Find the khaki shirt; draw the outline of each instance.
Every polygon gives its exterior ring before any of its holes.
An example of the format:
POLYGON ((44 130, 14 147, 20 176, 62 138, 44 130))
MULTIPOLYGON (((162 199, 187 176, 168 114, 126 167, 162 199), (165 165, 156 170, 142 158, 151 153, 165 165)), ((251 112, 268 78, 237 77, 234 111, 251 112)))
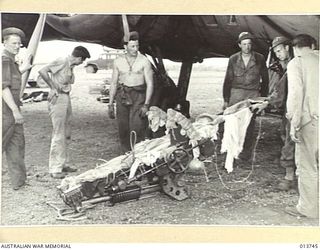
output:
POLYGON ((318 118, 318 110, 319 88, 319 54, 311 50, 310 51, 292 59, 289 63, 287 68, 288 78, 288 87, 287 110, 287 117, 291 122, 294 127, 299 129, 308 123, 314 118, 318 118))
POLYGON ((71 86, 74 82, 74 78, 73 67, 70 66, 70 63, 69 58, 58 58, 52 62, 47 65, 46 67, 50 69, 52 81, 58 85, 59 87, 58 92, 69 93, 71 90, 71 86))
MULTIPOLYGON (((2 53, 2 89, 9 88, 12 94, 15 103, 18 107, 21 106, 20 98, 21 82, 21 74, 19 69, 19 65, 15 62, 15 55, 10 53, 5 48, 2 53)), ((3 113, 5 113, 12 112, 8 105, 2 99, 2 103, 3 113)))

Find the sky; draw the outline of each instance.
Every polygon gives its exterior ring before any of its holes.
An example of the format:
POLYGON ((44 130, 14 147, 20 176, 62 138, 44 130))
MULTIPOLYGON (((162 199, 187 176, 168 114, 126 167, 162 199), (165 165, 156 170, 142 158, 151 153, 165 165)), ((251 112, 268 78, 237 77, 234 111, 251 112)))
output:
MULTIPOLYGON (((34 64, 45 64, 50 62, 54 60, 59 57, 65 57, 71 54, 74 47, 81 45, 85 47, 89 50, 91 56, 90 60, 98 58, 100 54, 104 52, 104 47, 101 45, 90 43, 77 42, 73 42, 54 40, 56 41, 52 41, 40 42, 38 48, 35 59, 34 64)), ((194 67, 203 67, 201 66, 210 67, 225 67, 227 64, 227 58, 211 58, 209 59, 205 59, 202 64, 198 63, 194 64, 194 67)), ((173 62, 169 60, 164 60, 164 65, 176 65, 180 63, 173 62)), ((23 58, 27 48, 21 48, 19 55, 22 59, 23 58)))
MULTIPOLYGON (((72 51, 74 47, 81 45, 85 47, 89 50, 91 57, 90 59, 95 59, 99 57, 99 56, 103 51, 103 47, 104 46, 95 44, 79 42, 56 41, 49 41, 45 42, 40 42, 38 48, 35 59, 34 63, 37 64, 47 63, 52 61, 59 57, 65 57, 71 54, 72 51)), ((22 57, 26 49, 21 49, 21 55, 22 57)))

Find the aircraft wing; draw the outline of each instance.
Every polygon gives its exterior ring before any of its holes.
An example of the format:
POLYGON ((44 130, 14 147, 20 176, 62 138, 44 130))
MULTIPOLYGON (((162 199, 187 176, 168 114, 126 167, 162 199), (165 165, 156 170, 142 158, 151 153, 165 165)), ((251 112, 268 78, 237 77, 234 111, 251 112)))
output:
MULTIPOLYGON (((238 50, 236 39, 241 31, 250 31, 257 39, 255 50, 265 55, 267 54, 270 43, 274 37, 280 35, 291 38, 300 33, 306 33, 311 35, 319 41, 319 27, 320 17, 316 15, 127 15, 130 30, 139 31, 141 51, 157 57, 160 53, 162 58, 178 61, 192 60, 196 62, 208 57, 229 56, 238 50)), ((48 14, 42 40, 55 40, 80 41, 100 44, 112 48, 122 48, 123 27, 121 15, 87 14, 66 15, 48 14)), ((20 28, 25 31, 28 39, 30 38, 39 15, 22 13, 2 13, 2 28, 13 26, 20 28)))

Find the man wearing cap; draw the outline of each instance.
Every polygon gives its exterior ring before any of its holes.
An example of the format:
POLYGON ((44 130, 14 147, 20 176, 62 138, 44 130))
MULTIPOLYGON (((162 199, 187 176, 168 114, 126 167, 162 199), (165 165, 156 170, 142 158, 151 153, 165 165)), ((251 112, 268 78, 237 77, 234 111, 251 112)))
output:
MULTIPOLYGON (((264 56, 252 50, 253 36, 248 32, 243 32, 239 34, 238 45, 240 47, 240 51, 229 58, 229 60, 223 86, 224 109, 227 107, 244 100, 261 96, 267 96, 268 92, 268 73, 264 56)), ((249 160, 251 157, 254 141, 253 133, 255 124, 255 119, 253 117, 248 127, 243 151, 240 155, 240 158, 244 160, 249 160)))
POLYGON ((43 80, 48 84, 51 89, 48 98, 48 102, 49 115, 51 119, 53 127, 50 151, 49 160, 49 172, 52 178, 60 179, 65 177, 67 173, 76 171, 77 170, 67 166, 68 162, 67 143, 71 136, 71 130, 70 126, 72 111, 70 96, 71 86, 74 82, 74 75, 73 71, 74 67, 83 63, 86 58, 90 58, 90 54, 86 48, 82 46, 76 46, 71 55, 66 58, 59 58, 50 63, 40 70, 39 73, 43 80))
POLYGON ((318 219, 319 215, 319 143, 318 139, 319 117, 319 54, 312 50, 313 38, 306 34, 296 35, 292 42, 295 57, 290 61, 287 68, 288 74, 288 82, 287 117, 290 121, 291 125, 290 130, 290 135, 292 139, 296 144, 295 155, 295 160, 297 168, 299 195, 298 203, 296 207, 287 207, 286 212, 296 216, 305 216, 318 219))
POLYGON ((281 36, 273 39, 271 50, 276 55, 276 60, 270 65, 269 70, 269 95, 266 102, 259 108, 259 112, 263 109, 267 107, 278 110, 279 112, 283 114, 282 120, 281 133, 281 138, 283 142, 283 146, 281 149, 280 166, 285 168, 286 173, 284 179, 279 182, 278 186, 279 190, 288 191, 291 189, 296 187, 295 174, 295 163, 294 159, 295 145, 293 141, 291 140, 289 132, 290 132, 290 123, 285 116, 286 108, 286 103, 288 90, 287 73, 287 65, 292 58, 291 53, 290 41, 286 38, 281 36))
POLYGON ((114 62, 112 78, 110 89, 110 103, 108 106, 108 114, 111 119, 115 118, 113 102, 116 97, 116 104, 117 118, 121 148, 123 153, 132 150, 131 146, 135 142, 139 142, 145 139, 147 124, 146 112, 148 111, 153 91, 153 73, 150 62, 148 60, 145 56, 139 53, 139 36, 137 32, 130 32, 128 42, 124 42, 124 47, 126 51, 126 54, 117 58, 114 62), (136 136, 136 140, 132 137, 130 135, 132 131, 135 131, 136 136))
POLYGON ((19 69, 19 65, 15 62, 15 57, 19 52, 22 41, 25 37, 24 32, 17 28, 11 27, 3 30, 2 33, 4 48, 2 54, 2 149, 5 153, 11 182, 14 190, 17 190, 25 184, 26 178, 26 169, 24 160, 25 152, 25 142, 23 126, 24 120, 20 108, 21 104, 20 100, 21 78, 21 74, 32 67, 29 60, 24 69, 19 69))

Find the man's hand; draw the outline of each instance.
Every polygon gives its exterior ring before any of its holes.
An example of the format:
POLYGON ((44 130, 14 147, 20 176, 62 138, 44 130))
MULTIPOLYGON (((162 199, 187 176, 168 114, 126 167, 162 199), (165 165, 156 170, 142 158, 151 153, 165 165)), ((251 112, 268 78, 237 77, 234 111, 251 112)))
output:
POLYGON ((250 109, 253 113, 258 114, 262 113, 265 108, 267 108, 268 104, 268 102, 262 102, 264 103, 260 103, 252 104, 250 107, 250 109))
POLYGON ((19 110, 15 110, 14 112, 13 110, 13 115, 15 120, 15 124, 23 124, 24 122, 23 116, 21 114, 19 110))
POLYGON ((27 71, 31 69, 34 65, 32 64, 33 58, 33 56, 31 55, 29 55, 26 61, 26 62, 23 63, 20 69, 20 71, 22 74, 27 71))
POLYGON ((57 100, 58 95, 58 91, 55 89, 51 89, 48 95, 48 102, 52 104, 55 104, 57 100))
POLYGON ((109 104, 108 107, 108 115, 110 119, 115 119, 115 115, 114 106, 113 104, 109 104))
POLYGON ((228 102, 225 101, 222 108, 224 111, 228 106, 228 102))
POLYGON ((140 108, 139 115, 141 118, 147 117, 146 116, 149 109, 149 105, 145 104, 140 108))
POLYGON ((29 55, 26 62, 25 67, 26 70, 28 70, 32 68, 33 66, 34 68, 33 60, 33 56, 31 55, 29 55))
POLYGON ((278 60, 276 61, 269 66, 269 69, 275 72, 281 76, 283 75, 284 71, 283 67, 282 66, 278 60))
POLYGON ((292 125, 290 127, 290 136, 293 142, 298 143, 300 143, 300 140, 298 139, 297 132, 298 132, 297 128, 292 125))

